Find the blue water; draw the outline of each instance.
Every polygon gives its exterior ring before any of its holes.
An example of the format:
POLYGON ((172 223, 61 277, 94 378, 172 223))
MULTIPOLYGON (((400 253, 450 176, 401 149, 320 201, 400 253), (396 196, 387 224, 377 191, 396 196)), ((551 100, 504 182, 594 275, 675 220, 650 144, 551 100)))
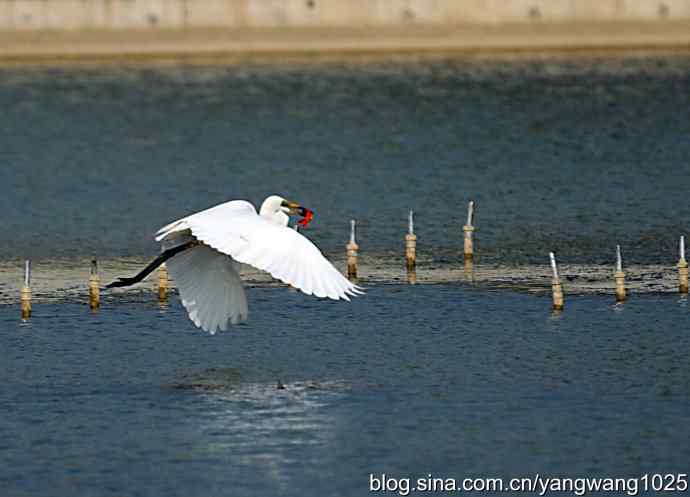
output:
POLYGON ((572 297, 564 314, 550 315, 548 298, 450 285, 382 286, 350 304, 318 301, 280 288, 250 288, 251 321, 229 333, 210 336, 194 329, 176 300, 165 310, 143 301, 122 303, 91 314, 86 306, 63 304, 41 306, 29 323, 18 323, 15 306, 0 307, 0 403, 4 410, 0 422, 0 485, 5 496, 137 496, 266 495, 323 496, 367 495, 369 473, 416 478, 431 475, 446 478, 493 476, 639 476, 648 472, 685 472, 690 455, 690 403, 687 353, 690 347, 688 302, 675 296, 647 296, 617 307, 604 297, 572 297))
MULTIPOLYGON (((32 319, 21 323, 17 304, 0 304, 0 497, 153 496, 157 497, 274 496, 368 496, 369 474, 416 478, 571 476, 633 477, 649 473, 687 473, 690 456, 690 324, 688 300, 670 294, 634 293, 624 306, 613 306, 611 296, 566 296, 566 312, 553 316, 549 297, 461 284, 386 285, 380 277, 353 303, 322 302, 278 287, 249 287, 250 321, 214 337, 194 329, 175 296, 163 309, 148 292, 104 295, 102 310, 94 314, 76 301, 75 288, 49 290, 51 299, 36 299, 32 319)), ((257 203, 270 193, 280 193, 317 211, 308 235, 328 254, 342 254, 352 216, 358 220, 358 242, 371 267, 399 262, 408 209, 416 210, 421 277, 427 267, 456 269, 467 200, 477 201, 477 259, 502 265, 545 264, 548 251, 555 250, 564 264, 610 264, 617 243, 622 244, 626 264, 675 264, 678 236, 688 232, 690 178, 690 56, 402 59, 362 62, 221 66, 130 66, 0 69, 0 213, 0 262, 25 257, 35 259, 36 279, 77 282, 61 273, 45 276, 55 258, 150 256, 158 251, 150 234, 168 221, 225 200, 242 197, 257 203)), ((1 271, 2 302, 14 302, 15 273, 1 271)))
POLYGON ((0 205, 5 225, 0 257, 23 257, 151 255, 157 251, 150 234, 167 222, 223 201, 242 198, 258 203, 273 192, 296 200, 317 211, 311 234, 326 251, 340 251, 348 236, 349 218, 358 218, 361 250, 382 253, 399 247, 409 208, 417 212, 420 246, 440 259, 457 250, 468 199, 477 200, 477 248, 484 260, 515 264, 542 262, 547 251, 556 250, 565 262, 608 263, 617 243, 621 243, 629 263, 660 263, 676 252, 678 236, 687 231, 690 208, 687 202, 690 170, 690 56, 587 58, 384 60, 378 62, 293 65, 178 66, 79 68, 0 68, 0 171, 0 205))

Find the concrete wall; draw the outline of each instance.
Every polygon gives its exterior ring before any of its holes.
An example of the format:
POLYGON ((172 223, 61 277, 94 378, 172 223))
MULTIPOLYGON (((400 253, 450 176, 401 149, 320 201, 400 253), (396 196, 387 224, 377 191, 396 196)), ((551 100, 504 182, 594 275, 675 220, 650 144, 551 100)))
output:
POLYGON ((690 0, 0 0, 0 30, 153 29, 164 28, 245 27, 372 26, 396 26, 408 24, 448 25, 469 23, 486 24, 578 21, 656 21, 690 19, 690 0))

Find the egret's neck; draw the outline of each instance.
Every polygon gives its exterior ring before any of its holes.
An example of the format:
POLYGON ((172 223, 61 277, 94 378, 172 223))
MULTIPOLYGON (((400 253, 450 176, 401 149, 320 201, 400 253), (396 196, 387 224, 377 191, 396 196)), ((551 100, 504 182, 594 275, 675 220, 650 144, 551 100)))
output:
POLYGON ((267 215, 268 214, 261 213, 260 215, 279 225, 287 226, 289 221, 289 216, 282 212, 274 212, 267 215))
POLYGON ((259 215, 275 223, 283 226, 287 226, 289 221, 289 216, 281 210, 281 205, 282 199, 274 197, 270 197, 262 203, 259 213, 259 215))

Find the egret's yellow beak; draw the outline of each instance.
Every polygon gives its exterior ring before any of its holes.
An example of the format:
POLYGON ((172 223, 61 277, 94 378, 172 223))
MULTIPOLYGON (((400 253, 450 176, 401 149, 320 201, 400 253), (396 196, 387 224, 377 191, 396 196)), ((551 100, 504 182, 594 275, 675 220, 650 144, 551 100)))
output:
POLYGON ((305 216, 305 208, 298 204, 298 203, 286 200, 282 202, 281 206, 288 210, 288 214, 297 216, 297 215, 301 216, 305 216))
POLYGON ((288 201, 283 201, 281 206, 288 210, 288 214, 303 217, 298 223, 305 228, 312 219, 314 214, 311 210, 304 207, 294 202, 288 201))

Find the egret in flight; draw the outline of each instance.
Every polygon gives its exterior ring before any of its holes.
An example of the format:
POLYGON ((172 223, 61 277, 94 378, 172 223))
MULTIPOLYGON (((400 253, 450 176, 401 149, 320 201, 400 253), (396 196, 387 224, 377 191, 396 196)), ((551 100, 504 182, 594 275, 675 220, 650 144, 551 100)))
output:
POLYGON ((263 201, 258 215, 252 203, 241 200, 230 201, 175 221, 161 228, 156 234, 156 240, 162 244, 162 253, 135 277, 120 278, 106 288, 129 286, 139 282, 164 262, 177 285, 182 303, 195 325, 210 333, 227 329, 228 322, 235 324, 245 320, 248 315, 247 300, 239 274, 239 263, 247 264, 269 273, 275 278, 300 290, 305 294, 323 298, 350 300, 350 296, 362 293, 360 288, 349 281, 328 261, 311 241, 295 230, 288 228, 289 215, 302 216, 298 223, 305 227, 313 217, 312 211, 274 194, 263 201))

